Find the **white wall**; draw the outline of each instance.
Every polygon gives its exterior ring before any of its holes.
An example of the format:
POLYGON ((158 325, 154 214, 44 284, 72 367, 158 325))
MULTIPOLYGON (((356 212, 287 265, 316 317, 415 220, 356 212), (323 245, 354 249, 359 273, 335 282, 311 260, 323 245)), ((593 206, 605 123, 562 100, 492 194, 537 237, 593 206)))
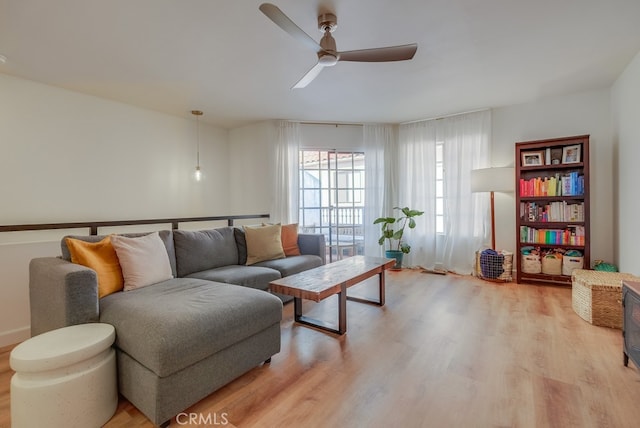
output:
MULTIPOLYGON (((588 134, 590 135, 591 241, 591 260, 614 261, 614 224, 615 216, 612 209, 614 185, 613 176, 613 139, 609 89, 559 97, 549 98, 525 104, 493 109, 493 133, 492 166, 514 166, 515 142, 588 134)), ((496 194, 496 243, 498 248, 515 251, 516 239, 515 220, 516 212, 514 194, 496 194)))
POLYGON ((225 214, 227 195, 227 131, 201 124, 201 164, 207 180, 195 184, 191 177, 196 161, 195 122, 191 119, 182 119, 0 74, 0 145, 2 160, 0 179, 2 186, 2 211, 0 217, 2 223, 60 222, 199 215, 225 214), (216 198, 207 197, 215 190, 216 198))
POLYGON ((618 190, 616 194, 617 202, 616 206, 619 220, 616 228, 618 239, 617 251, 619 267, 621 271, 640 275, 640 251, 638 251, 638 238, 640 238, 640 227, 638 221, 640 209, 639 189, 640 177, 640 170, 639 166, 640 158, 640 52, 620 76, 612 88, 612 102, 616 135, 615 139, 617 154, 615 158, 617 169, 616 177, 618 184, 618 190))
POLYGON ((272 190, 271 184, 273 169, 273 143, 275 136, 275 122, 268 121, 234 129, 229 131, 229 156, 228 160, 230 184, 233 189, 229 197, 229 208, 231 213, 236 214, 242 213, 261 214, 270 213, 271 208, 272 190))
MULTIPOLYGON (((200 123, 201 166, 206 178, 198 184, 192 178, 196 160, 196 130, 194 120, 175 117, 0 74, 0 225, 14 224, 204 216, 228 214, 229 179, 228 162, 228 131, 200 123)), ((29 318, 28 295, 28 261, 34 256, 59 254, 59 233, 36 234, 31 233, 0 233, 0 347, 28 337, 29 318)))

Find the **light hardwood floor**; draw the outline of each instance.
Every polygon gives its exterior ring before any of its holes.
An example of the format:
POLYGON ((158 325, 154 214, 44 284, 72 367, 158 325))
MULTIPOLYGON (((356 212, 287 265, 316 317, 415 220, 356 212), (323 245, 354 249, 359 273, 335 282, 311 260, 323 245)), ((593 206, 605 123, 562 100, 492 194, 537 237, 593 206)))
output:
MULTIPOLYGON (((170 426, 209 427, 596 427, 626 428, 640 426, 640 372, 631 362, 627 368, 622 365, 622 340, 620 330, 591 326, 571 310, 571 288, 489 283, 474 278, 454 275, 443 276, 405 270, 387 273, 387 302, 384 307, 348 302, 348 330, 342 337, 293 324, 292 304, 285 305, 282 327, 282 349, 269 364, 256 368, 190 408, 179 420, 173 419, 170 426)), ((0 351, 0 427, 10 426, 9 385, 11 373, 8 363, 10 347, 0 351)), ((121 398, 116 414, 106 426, 112 428, 153 426, 133 406, 121 398)), ((336 301, 334 296, 320 303, 305 303, 305 313, 331 321, 336 319, 336 301)), ((350 294, 375 295, 376 279, 350 289, 350 294)))

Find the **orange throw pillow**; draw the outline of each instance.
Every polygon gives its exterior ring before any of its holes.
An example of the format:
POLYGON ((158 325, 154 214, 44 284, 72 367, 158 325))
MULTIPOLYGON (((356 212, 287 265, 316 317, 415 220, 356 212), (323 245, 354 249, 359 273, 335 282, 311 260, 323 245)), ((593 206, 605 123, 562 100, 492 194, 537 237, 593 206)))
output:
POLYGON ((66 238, 66 243, 70 253, 72 262, 92 269, 96 271, 98 283, 99 298, 122 290, 124 285, 124 280, 118 258, 114 248, 111 243, 111 237, 108 236, 98 242, 88 242, 72 238, 66 238))
POLYGON ((281 239, 284 252, 286 256, 302 255, 298 246, 298 223, 295 224, 290 224, 281 226, 281 239))

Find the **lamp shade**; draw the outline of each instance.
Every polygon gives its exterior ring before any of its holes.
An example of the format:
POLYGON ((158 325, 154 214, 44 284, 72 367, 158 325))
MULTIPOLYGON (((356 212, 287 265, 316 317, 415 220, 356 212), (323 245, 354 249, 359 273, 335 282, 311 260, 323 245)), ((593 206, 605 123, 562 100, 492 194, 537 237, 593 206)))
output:
POLYGON ((473 170, 471 172, 471 192, 514 192, 515 188, 514 179, 515 181, 515 171, 513 167, 500 167, 496 168, 488 168, 473 170))

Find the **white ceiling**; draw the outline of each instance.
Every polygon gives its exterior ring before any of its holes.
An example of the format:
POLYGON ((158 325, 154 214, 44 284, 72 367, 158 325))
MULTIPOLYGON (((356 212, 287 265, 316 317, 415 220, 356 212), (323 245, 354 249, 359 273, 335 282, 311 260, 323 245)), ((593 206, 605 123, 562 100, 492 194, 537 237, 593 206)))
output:
POLYGON ((301 28, 318 41, 317 19, 318 11, 333 11, 338 16, 338 28, 333 34, 341 51, 417 42, 418 50, 412 61, 388 63, 341 63, 326 69, 306 89, 289 89, 316 63, 315 53, 285 33, 259 11, 260 0, 0 0, 0 53, 8 57, 0 72, 188 118, 192 109, 204 110, 204 120, 226 129, 265 119, 286 119, 331 122, 382 122, 395 123, 484 108, 521 103, 549 96, 609 87, 640 49, 640 0, 271 0, 301 28))

